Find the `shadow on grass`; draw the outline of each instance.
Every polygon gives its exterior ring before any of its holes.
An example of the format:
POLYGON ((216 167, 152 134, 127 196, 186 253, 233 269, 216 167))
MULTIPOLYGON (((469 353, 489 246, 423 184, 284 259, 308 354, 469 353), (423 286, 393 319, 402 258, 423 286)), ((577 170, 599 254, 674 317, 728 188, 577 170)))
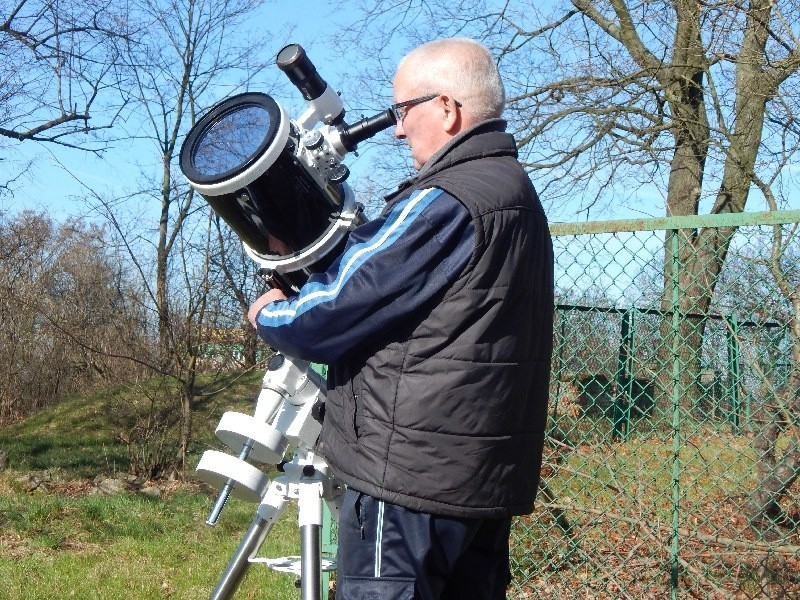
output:
POLYGON ((90 478, 100 473, 113 472, 125 467, 127 463, 126 448, 120 444, 81 436, 56 436, 33 439, 28 438, 13 440, 5 439, 0 435, 0 446, 8 452, 8 465, 18 471, 60 470, 70 472, 71 476, 90 478))

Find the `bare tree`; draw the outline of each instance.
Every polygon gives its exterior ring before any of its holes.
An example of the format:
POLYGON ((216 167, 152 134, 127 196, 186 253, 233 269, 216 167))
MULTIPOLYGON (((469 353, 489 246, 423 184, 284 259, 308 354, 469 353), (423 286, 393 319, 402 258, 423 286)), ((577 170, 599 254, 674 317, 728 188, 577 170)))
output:
POLYGON ((133 300, 137 291, 127 283, 124 270, 110 246, 105 231, 75 220, 58 225, 42 214, 23 212, 11 218, 0 217, 0 423, 26 416, 57 401, 66 394, 88 390, 97 385, 106 385, 142 372, 124 358, 140 355, 147 350, 147 341, 142 334, 142 314, 133 300))
MULTIPOLYGON (((755 468, 759 483, 749 494, 746 513, 752 527, 758 535, 771 542, 782 537, 781 527, 796 527, 798 522, 784 510, 786 496, 800 476, 800 424, 797 419, 800 414, 800 273, 797 252, 797 226, 775 226, 773 230, 770 259, 767 264, 777 290, 771 297, 763 299, 762 304, 772 303, 786 306, 781 316, 786 324, 791 356, 785 382, 776 390, 771 390, 761 408, 761 425, 754 439, 757 460, 755 468)), ((756 183, 764 194, 771 209, 776 209, 778 204, 770 186, 756 177, 756 183)))
POLYGON ((103 139, 95 134, 112 127, 125 101, 123 95, 118 95, 117 72, 121 43, 130 33, 128 20, 122 15, 118 4, 105 0, 70 0, 55 2, 51 0, 4 0, 0 4, 0 137, 8 140, 45 142, 99 153, 105 146, 103 139))
POLYGON ((144 0, 139 6, 148 36, 129 47, 129 69, 135 85, 134 96, 144 124, 139 134, 156 145, 161 170, 157 179, 142 193, 156 199, 161 206, 156 247, 156 272, 154 296, 158 317, 163 363, 170 355, 168 297, 169 275, 169 259, 184 223, 193 210, 193 194, 176 168, 177 153, 184 135, 195 120, 197 113, 218 98, 219 91, 246 84, 246 79, 262 68, 254 58, 257 54, 253 43, 246 44, 237 36, 227 36, 259 5, 259 0, 232 0, 225 2, 210 2, 206 0, 184 0, 175 3, 144 0))
POLYGON ((130 12, 144 34, 126 40, 126 73, 136 126, 129 134, 153 147, 157 168, 142 175, 142 186, 135 196, 158 208, 153 261, 146 259, 131 233, 123 230, 120 207, 106 199, 102 204, 105 212, 130 250, 132 261, 137 264, 150 297, 157 324, 159 372, 177 377, 181 390, 181 427, 179 459, 185 467, 186 450, 191 436, 191 415, 194 402, 198 355, 209 291, 215 283, 209 269, 210 227, 208 208, 203 201, 199 204, 177 168, 178 153, 184 136, 195 121, 197 114, 233 90, 244 90, 263 66, 258 54, 265 38, 256 40, 245 36, 246 22, 261 0, 227 0, 220 2, 208 0, 141 0, 132 4, 130 12))
POLYGON ((247 319, 247 313, 252 299, 258 296, 264 286, 257 274, 257 266, 245 253, 242 245, 230 229, 224 225, 219 217, 214 214, 213 221, 216 238, 215 250, 211 257, 213 268, 224 276, 224 293, 218 295, 218 303, 213 312, 215 317, 212 322, 220 329, 228 329, 237 331, 239 335, 234 336, 242 349, 242 368, 253 368, 257 363, 257 352, 259 344, 259 338, 247 319))

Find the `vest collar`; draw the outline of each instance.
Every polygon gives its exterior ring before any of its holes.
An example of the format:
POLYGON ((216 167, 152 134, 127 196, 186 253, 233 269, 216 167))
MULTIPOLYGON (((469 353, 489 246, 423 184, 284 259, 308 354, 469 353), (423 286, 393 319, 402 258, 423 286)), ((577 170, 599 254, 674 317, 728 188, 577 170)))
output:
POLYGON ((455 164, 465 161, 494 156, 517 156, 516 145, 512 136, 504 131, 507 125, 505 120, 497 118, 484 121, 466 130, 461 132, 450 140, 431 157, 414 177, 405 180, 400 183, 395 191, 385 197, 387 202, 413 185, 419 184, 433 175, 455 164))

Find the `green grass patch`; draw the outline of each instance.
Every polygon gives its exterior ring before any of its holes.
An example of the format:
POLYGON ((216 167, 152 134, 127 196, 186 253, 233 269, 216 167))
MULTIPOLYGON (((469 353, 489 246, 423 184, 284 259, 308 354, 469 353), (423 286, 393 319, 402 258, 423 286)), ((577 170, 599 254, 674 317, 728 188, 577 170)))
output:
POLYGON ((21 422, 0 429, 0 447, 8 452, 8 464, 16 470, 63 470, 80 478, 126 468, 126 448, 116 437, 117 431, 111 424, 107 416, 110 411, 111 399, 107 393, 81 397, 72 398, 21 422))
MULTIPOLYGON (((68 598, 117 600, 121 598, 151 599, 162 598, 195 599, 209 596, 255 514, 256 505, 231 499, 216 527, 208 527, 204 522, 213 501, 209 494, 185 491, 157 500, 138 495, 64 497, 60 495, 7 491, 15 486, 7 472, 0 496, 0 578, 3 583, 0 598, 11 600, 68 598)), ((236 598, 299 598, 292 576, 273 572, 260 565, 252 565, 237 592, 236 598)), ((262 556, 285 556, 299 553, 295 508, 292 504, 262 545, 262 556)))

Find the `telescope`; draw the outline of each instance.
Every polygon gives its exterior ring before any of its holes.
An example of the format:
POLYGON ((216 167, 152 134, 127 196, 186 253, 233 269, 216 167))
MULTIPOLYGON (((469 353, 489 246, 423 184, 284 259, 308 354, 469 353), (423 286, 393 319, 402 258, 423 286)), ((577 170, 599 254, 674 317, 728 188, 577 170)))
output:
MULTIPOLYGON (((342 100, 323 80, 301 46, 292 43, 277 53, 277 65, 300 91, 308 107, 298 119, 290 119, 280 104, 267 93, 249 92, 230 97, 211 108, 189 132, 180 151, 180 167, 186 179, 242 241, 245 250, 272 287, 278 287, 288 295, 297 292, 312 273, 325 271, 343 251, 348 232, 365 221, 362 210, 346 181, 350 173, 342 159, 360 143, 396 123, 391 109, 347 125, 342 100)), ((226 600, 232 596, 250 564, 256 562, 299 576, 302 600, 320 600, 322 571, 335 570, 335 561, 322 559, 320 536, 323 500, 336 518, 343 490, 315 449, 324 410, 325 382, 309 363, 277 353, 270 359, 253 415, 226 411, 216 430, 217 437, 235 454, 207 450, 197 465, 197 476, 221 489, 206 522, 215 525, 230 495, 258 503, 255 517, 211 595, 211 600, 226 600), (256 556, 271 528, 291 500, 298 501, 301 556, 265 560, 256 556), (277 465, 280 474, 271 480, 247 459, 277 465)))
POLYGON ((274 277, 275 283, 286 290, 298 290, 311 273, 324 271, 341 252, 348 231, 364 221, 363 213, 346 181, 350 173, 343 161, 344 155, 355 150, 358 144, 396 123, 391 109, 348 125, 344 120, 345 112, 341 98, 320 76, 301 46, 292 43, 277 54, 277 65, 302 94, 307 104, 307 110, 296 120, 288 118, 282 106, 268 94, 251 92, 230 97, 210 109, 188 133, 180 153, 180 168, 190 184, 241 239, 249 256, 274 277))

